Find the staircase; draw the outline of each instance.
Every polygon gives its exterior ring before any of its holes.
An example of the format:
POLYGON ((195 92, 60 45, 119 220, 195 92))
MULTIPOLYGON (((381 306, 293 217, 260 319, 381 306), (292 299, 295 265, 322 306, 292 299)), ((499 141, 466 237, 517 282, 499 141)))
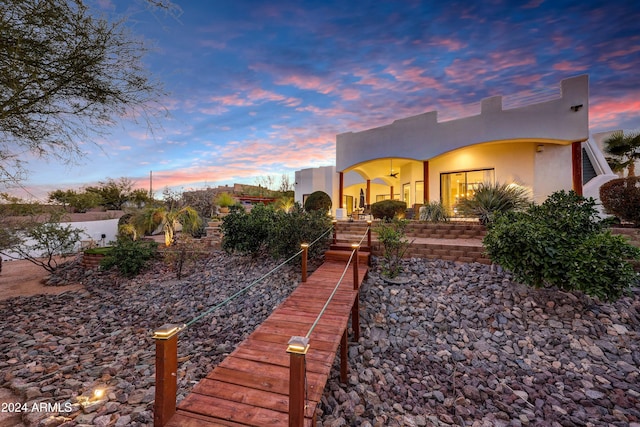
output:
MULTIPOLYGON (((425 223, 427 222, 410 221, 405 230, 408 239, 413 242, 405 254, 406 258, 414 257, 432 259, 438 259, 461 262, 477 262, 490 265, 491 261, 485 253, 482 244, 482 240, 487 233, 483 225, 473 222, 425 223)), ((336 246, 350 251, 350 244, 359 240, 366 230, 368 224, 364 221, 345 222, 340 221, 336 224, 337 236, 336 246)), ((380 256, 383 252, 375 230, 372 234, 372 243, 371 248, 361 248, 362 252, 380 256)), ((375 220, 372 225, 374 230, 379 221, 375 220)), ((333 251, 328 256, 334 256, 333 251)), ((332 247, 328 253, 335 248, 332 247)))

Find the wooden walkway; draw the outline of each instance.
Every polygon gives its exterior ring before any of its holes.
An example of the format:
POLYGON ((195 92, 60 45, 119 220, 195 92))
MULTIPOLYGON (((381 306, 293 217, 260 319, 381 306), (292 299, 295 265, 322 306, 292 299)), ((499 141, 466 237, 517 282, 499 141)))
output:
MULTIPOLYGON (((344 272, 345 262, 327 261, 304 282, 242 343, 205 378, 196 385, 193 390, 178 406, 177 411, 167 425, 172 427, 219 426, 288 426, 289 394, 289 365, 290 355, 286 352, 288 340, 293 336, 305 336, 344 272)), ((353 290, 353 271, 350 265, 338 290, 310 337, 309 347, 306 357, 307 404, 305 411, 305 426, 315 426, 315 412, 331 370, 338 348, 345 333, 358 292, 353 290)), ((359 287, 367 272, 367 262, 359 262, 359 287)), ((346 357, 346 348, 343 344, 342 357, 346 357)))

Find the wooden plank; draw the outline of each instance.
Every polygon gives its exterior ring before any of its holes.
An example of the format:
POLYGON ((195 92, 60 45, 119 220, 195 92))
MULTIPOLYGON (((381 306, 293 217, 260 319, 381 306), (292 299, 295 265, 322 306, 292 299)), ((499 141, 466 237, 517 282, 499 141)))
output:
MULTIPOLYGON (((245 340, 230 354, 235 357, 239 357, 260 362, 273 364, 288 367, 289 365, 289 356, 284 347, 276 346, 272 343, 268 343, 251 340, 252 341, 245 340)), ((307 360, 309 363, 326 365, 331 366, 335 355, 330 351, 324 351, 314 347, 313 350, 311 347, 307 355, 307 360)))
POLYGON ((219 427, 223 426, 230 427, 246 427, 248 424, 241 424, 230 421, 216 420, 209 416, 205 416, 184 411, 178 409, 177 413, 173 416, 168 424, 166 424, 166 427, 219 427))
MULTIPOLYGON (((313 371, 307 370, 307 393, 310 400, 319 401, 322 396, 322 392, 327 381, 328 374, 324 374, 313 371)), ((256 372, 256 364, 246 360, 229 356, 217 365, 228 369, 230 373, 237 371, 253 374, 256 372)), ((289 368, 274 365, 269 369, 268 376, 278 378, 287 382, 287 387, 289 387, 289 368)))
POLYGON ((213 418, 253 426, 283 426, 288 425, 288 414, 263 408, 261 408, 237 402, 230 401, 213 396, 204 396, 200 394, 191 394, 180 403, 180 409, 184 412, 189 412, 212 417, 213 418))
MULTIPOLYGON (((176 413, 168 425, 172 427, 253 426, 288 426, 289 378, 289 356, 286 352, 286 346, 291 336, 305 336, 345 271, 345 262, 327 261, 310 276, 242 343, 195 387, 193 391, 181 402, 176 413)), ((315 426, 314 414, 334 362, 337 350, 348 326, 349 319, 358 293, 353 290, 353 273, 347 272, 332 299, 310 336, 310 348, 306 358, 307 406, 305 410, 305 426, 315 426)), ((359 269, 358 280, 363 280, 367 273, 366 267, 359 269)))
MULTIPOLYGON (((215 396, 219 398, 227 400, 264 408, 280 412, 287 413, 288 409, 289 399, 287 395, 280 394, 248 388, 235 384, 222 382, 205 378, 194 389, 193 393, 209 396, 215 396)), ((311 410, 306 416, 312 416, 311 410)), ((213 408, 207 411, 215 411, 213 408)))

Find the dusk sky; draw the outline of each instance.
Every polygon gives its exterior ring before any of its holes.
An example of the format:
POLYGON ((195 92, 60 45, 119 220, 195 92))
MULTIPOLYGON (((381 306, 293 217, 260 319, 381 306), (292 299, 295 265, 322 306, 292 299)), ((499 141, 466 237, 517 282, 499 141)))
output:
POLYGON ((559 80, 586 73, 590 79, 590 129, 592 133, 615 129, 640 129, 640 1, 566 1, 562 0, 502 1, 316 1, 174 0, 183 11, 177 18, 144 10, 146 3, 115 0, 97 0, 88 3, 112 16, 128 16, 132 32, 153 45, 146 61, 153 76, 163 82, 169 96, 161 101, 170 114, 151 135, 144 124, 124 123, 103 140, 83 141, 87 154, 78 165, 32 162, 26 188, 42 199, 52 189, 78 188, 111 178, 129 177, 147 189, 150 170, 158 195, 166 185, 181 190, 235 183, 254 184, 258 176, 290 174, 293 183, 293 170, 335 164, 335 134, 385 125, 404 117, 438 109, 440 121, 479 113, 479 100, 490 96, 505 95, 504 108, 559 95, 559 80))

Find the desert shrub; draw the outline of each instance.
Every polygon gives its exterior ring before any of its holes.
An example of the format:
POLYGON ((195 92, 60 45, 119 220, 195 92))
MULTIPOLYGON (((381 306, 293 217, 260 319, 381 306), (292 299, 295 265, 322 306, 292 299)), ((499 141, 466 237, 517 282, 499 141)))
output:
POLYGON ((482 224, 486 225, 491 222, 494 216, 498 213, 502 213, 513 210, 519 210, 528 206, 530 202, 527 188, 515 184, 485 183, 480 183, 476 188, 472 197, 462 198, 457 205, 458 212, 464 216, 477 217, 482 224))
POLYGON ((101 261, 101 267, 105 269, 117 268, 122 275, 128 277, 132 277, 137 275, 147 266, 148 262, 154 258, 157 253, 157 243, 152 241, 133 240, 126 238, 119 238, 116 243, 101 261))
POLYGON ((493 261, 512 271, 517 280, 534 287, 554 286, 567 291, 578 290, 606 301, 616 300, 638 279, 628 260, 640 258, 640 250, 628 244, 622 236, 615 236, 605 229, 599 218, 593 198, 587 199, 572 192, 561 191, 552 194, 542 205, 531 205, 526 211, 520 212, 511 211, 498 215, 488 228, 488 232, 483 242, 488 253, 493 261))
POLYGON ((371 213, 374 218, 385 219, 392 219, 396 217, 401 218, 405 215, 407 206, 405 202, 396 200, 384 200, 371 204, 371 213))
POLYGON ((447 210, 441 202, 432 201, 420 207, 419 212, 419 218, 421 221, 436 222, 445 222, 449 221, 449 216, 447 210))
POLYGON ((170 248, 163 251, 163 257, 164 261, 176 274, 177 279, 182 279, 184 270, 193 271, 198 268, 198 263, 206 258, 211 252, 204 241, 200 239, 196 239, 189 235, 182 234, 177 237, 175 244, 170 248))
POLYGON ((387 222, 382 222, 374 229, 383 248, 383 262, 382 264, 383 274, 390 278, 396 277, 401 271, 401 260, 412 242, 406 238, 405 229, 408 222, 409 221, 397 218, 387 222))
MULTIPOLYGON (((288 258, 300 250, 301 243, 311 243, 331 227, 331 218, 326 215, 326 211, 320 210, 304 211, 300 205, 296 203, 292 209, 288 212, 277 210, 273 229, 269 236, 268 249, 271 255, 275 258, 288 258)), ((327 233, 315 244, 309 248, 309 256, 312 257, 318 256, 326 250, 331 234, 327 233)))
POLYGON ((214 203, 218 206, 223 207, 230 207, 235 205, 236 201, 234 197, 230 194, 226 192, 223 192, 217 196, 214 203))
POLYGON ((223 234, 222 245, 222 249, 230 253, 236 252, 237 253, 256 256, 265 249, 268 241, 270 230, 272 229, 275 218, 275 210, 268 206, 261 204, 257 204, 252 208, 251 212, 246 212, 243 208, 235 206, 231 206, 231 212, 223 218, 221 229, 223 234))
POLYGON ((322 191, 315 191, 309 195, 304 204, 304 210, 309 211, 319 210, 326 213, 330 210, 332 206, 332 202, 330 196, 326 193, 322 191))
POLYGON ((640 177, 628 177, 626 178, 615 179, 604 184, 600 188, 600 199, 604 208, 607 213, 614 215, 624 221, 632 222, 636 226, 640 226, 640 177))
MULTIPOLYGON (((291 256, 300 250, 300 244, 304 242, 310 243, 327 230, 330 226, 331 220, 323 210, 305 211, 296 203, 289 213, 271 206, 257 205, 248 213, 238 209, 232 209, 231 213, 224 218, 221 227, 223 234, 222 247, 224 251, 256 256, 262 253, 267 253, 276 258, 282 258, 291 256)), ((326 248, 324 244, 331 237, 328 233, 322 241, 311 247, 310 256, 315 255, 326 248)))

